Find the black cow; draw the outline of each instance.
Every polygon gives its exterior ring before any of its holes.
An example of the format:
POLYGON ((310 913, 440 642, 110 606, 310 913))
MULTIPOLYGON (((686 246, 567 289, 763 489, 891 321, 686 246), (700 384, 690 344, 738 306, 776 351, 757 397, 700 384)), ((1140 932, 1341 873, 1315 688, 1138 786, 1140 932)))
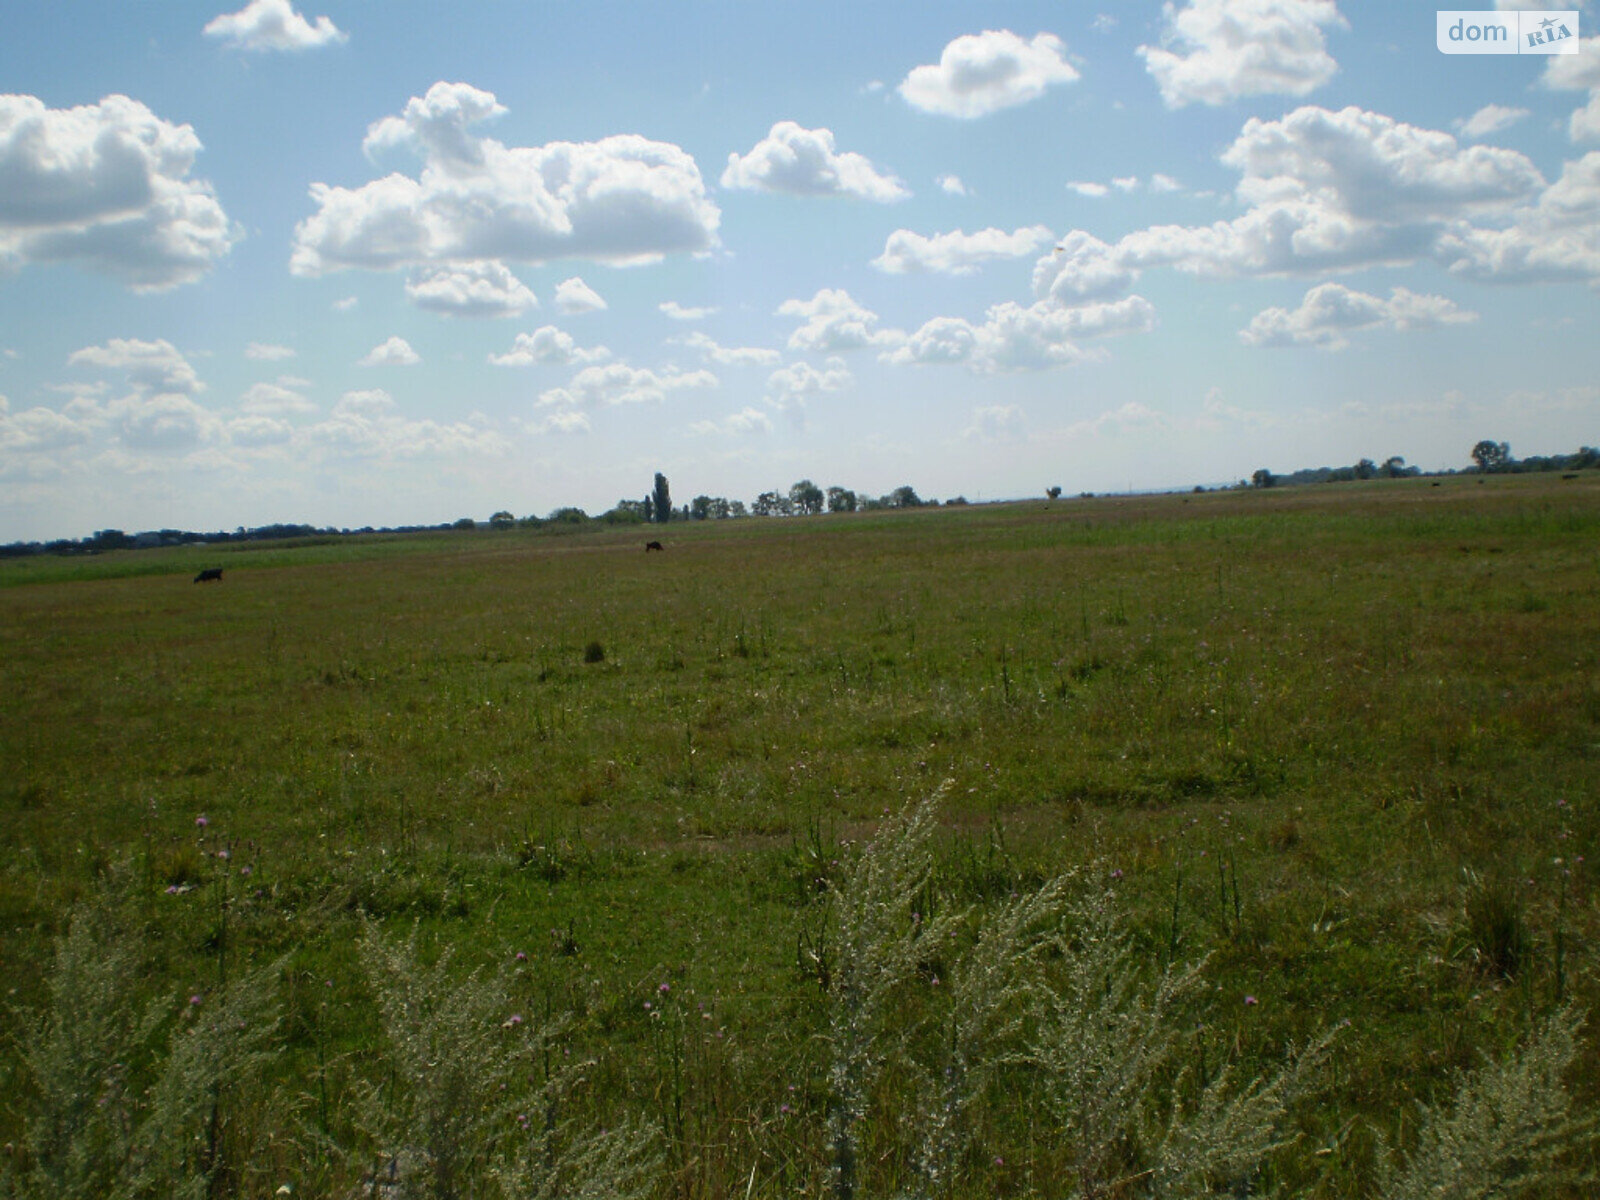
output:
POLYGON ((645 548, 646 552, 655 551, 663 551, 664 547, 660 541, 653 540, 646 543, 645 548))
POLYGON ((198 583, 214 581, 221 581, 223 576, 223 570, 219 568, 202 569, 199 574, 194 578, 193 583, 198 583))

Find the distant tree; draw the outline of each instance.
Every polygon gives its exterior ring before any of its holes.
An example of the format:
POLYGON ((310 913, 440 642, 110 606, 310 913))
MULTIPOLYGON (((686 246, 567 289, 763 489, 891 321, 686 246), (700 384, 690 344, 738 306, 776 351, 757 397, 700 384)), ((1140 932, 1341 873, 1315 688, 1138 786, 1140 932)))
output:
POLYGON ((546 520, 550 523, 579 525, 586 523, 589 519, 588 515, 582 508, 567 506, 552 511, 546 520))
POLYGON ((705 520, 710 518, 714 501, 712 497, 703 494, 695 497, 692 501, 689 508, 691 520, 705 520))
POLYGON ((969 504, 968 500, 963 495, 959 495, 948 499, 944 502, 945 506, 965 506, 969 504))
POLYGON ((789 499, 795 512, 805 515, 814 515, 822 512, 825 499, 823 491, 809 479, 803 479, 790 486, 789 499))
POLYGON ((456 530, 475 530, 477 526, 476 521, 472 518, 466 516, 455 521, 451 527, 456 530))
POLYGON ((1386 476, 1390 478, 1398 478, 1405 475, 1405 459, 1401 456, 1390 456, 1383 465, 1383 469, 1386 476))
POLYGON ((489 521, 491 528, 498 530, 511 529, 515 524, 516 518, 509 510, 502 510, 493 514, 489 521))
POLYGON ((758 516, 767 516, 790 515, 792 511, 792 504, 787 496, 773 490, 759 494, 752 507, 752 512, 758 516))
POLYGON ((826 492, 826 504, 829 512, 854 512, 857 508, 857 496, 853 491, 837 486, 830 486, 826 492))
POLYGON ((1059 499, 1062 493, 1062 487, 1058 485, 1054 485, 1046 489, 1047 498, 1053 501, 1059 499))
POLYGON ((1256 488, 1268 488, 1276 485, 1277 479, 1269 469, 1263 468, 1255 470, 1251 478, 1251 485, 1256 488))
POLYGON ((1374 478, 1377 472, 1376 464, 1368 458, 1361 458, 1355 468, 1355 477, 1359 480, 1368 480, 1374 478))
POLYGON ((658 472, 654 476, 654 486, 652 494, 655 522, 664 524, 669 521, 673 513, 668 482, 664 475, 658 472))
POLYGON ((742 518, 749 515, 747 508, 743 501, 735 499, 727 502, 728 506, 727 516, 731 518, 742 518))
POLYGON ((648 523, 654 522, 655 518, 654 502, 652 497, 648 495, 644 498, 642 506, 644 515, 644 520, 648 523))
POLYGON ((627 499, 621 499, 611 511, 604 515, 614 523, 648 522, 647 501, 627 499))
POLYGON ((909 485, 901 485, 883 499, 886 507, 901 508, 917 507, 922 505, 922 501, 913 488, 909 485))
POLYGON ((1472 449, 1471 456, 1480 471, 1489 472, 1501 470, 1510 464, 1511 460, 1509 444, 1504 442, 1497 443, 1490 440, 1481 440, 1472 449))

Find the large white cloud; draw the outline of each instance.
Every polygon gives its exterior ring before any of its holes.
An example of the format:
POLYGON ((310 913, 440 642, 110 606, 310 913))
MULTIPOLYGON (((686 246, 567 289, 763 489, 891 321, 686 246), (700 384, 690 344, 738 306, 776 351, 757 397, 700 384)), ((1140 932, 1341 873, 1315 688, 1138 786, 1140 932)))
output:
POLYGON ((1137 49, 1170 109, 1194 103, 1220 105, 1245 96, 1268 94, 1304 95, 1332 79, 1338 65, 1326 50, 1324 28, 1347 27, 1333 0, 1191 0, 1182 8, 1166 3, 1161 47, 1141 46, 1137 49))
POLYGON ((901 229, 889 234, 883 253, 870 264, 887 273, 929 272, 956 275, 972 274, 988 260, 1025 257, 1036 252, 1053 238, 1052 232, 1045 226, 1037 225, 1008 232, 992 227, 968 234, 961 230, 928 236, 901 229))
POLYGON ((406 284, 406 294, 418 307, 447 315, 469 317, 515 317, 539 305, 536 295, 514 275, 504 263, 492 259, 444 266, 419 268, 406 284))
MULTIPOLYGON (((1556 223, 1553 211, 1534 221, 1535 210, 1550 209, 1558 197, 1544 200, 1545 181, 1530 159, 1518 152, 1493 146, 1461 146, 1451 134, 1401 123, 1385 115, 1350 107, 1336 112, 1308 105, 1270 122, 1252 117, 1220 159, 1242 174, 1235 194, 1248 207, 1240 216, 1203 226, 1161 225, 1130 232, 1112 247, 1081 230, 1067 234, 1060 252, 1035 267, 1036 293, 1065 299, 1064 293, 1110 294, 1129 285, 1140 270, 1167 265, 1197 275, 1295 275, 1432 261, 1485 276, 1512 277, 1494 266, 1511 252, 1494 248, 1495 240, 1521 242, 1556 223)), ((1572 262, 1567 277, 1579 277, 1588 269, 1572 262)), ((1566 190, 1575 197, 1586 193, 1576 181, 1566 190)))
POLYGON ((196 280, 230 249, 238 236, 206 181, 188 177, 202 145, 191 126, 164 122, 141 103, 121 95, 107 96, 97 104, 54 110, 32 95, 4 95, 0 97, 0 268, 47 262, 74 262, 111 275, 140 291, 158 291, 196 280))
POLYGON ((883 173, 863 155, 836 150, 833 133, 825 128, 809 130, 792 121, 780 121, 747 155, 731 154, 720 183, 725 187, 812 196, 845 195, 883 203, 901 200, 911 195, 903 183, 892 175, 883 173))
POLYGON ((1477 314, 1463 310, 1446 296, 1418 294, 1397 285, 1387 299, 1330 282, 1309 289, 1296 309, 1274 307, 1261 311, 1239 335, 1244 344, 1259 347, 1311 346, 1335 351, 1349 346, 1349 332, 1382 328, 1403 331, 1476 321, 1477 314))
POLYGON ((463 84, 440 83, 408 103, 404 112, 373 124, 364 143, 370 155, 401 149, 416 153, 424 165, 416 178, 395 172, 353 189, 314 183, 310 191, 317 210, 296 227, 290 267, 294 275, 315 276, 346 268, 388 269, 457 264, 486 260, 534 263, 570 258, 625 264, 652 261, 673 253, 702 253, 717 247, 720 212, 708 198, 695 160, 678 146, 623 134, 588 143, 555 142, 539 147, 510 147, 476 133, 473 126, 504 111, 492 94, 463 84))
POLYGON ((207 36, 219 39, 232 48, 258 52, 305 50, 344 42, 348 37, 326 16, 319 16, 312 23, 294 9, 288 0, 251 0, 246 6, 237 12, 221 15, 208 22, 202 32, 207 36))
POLYGON ((1050 86, 1074 82, 1080 77, 1078 71, 1064 59, 1065 46, 1057 36, 1041 32, 1029 42, 1008 30, 988 30, 980 34, 957 37, 944 48, 938 64, 914 67, 899 86, 899 94, 915 108, 929 113, 960 118, 976 118, 1038 99, 1050 86))
POLYGON ((1600 151, 1591 151, 1577 160, 1565 163, 1561 177, 1538 195, 1534 202, 1515 208, 1508 221, 1491 226, 1477 226, 1456 221, 1440 236, 1435 256, 1455 274, 1492 282, 1585 281, 1600 285, 1600 151))

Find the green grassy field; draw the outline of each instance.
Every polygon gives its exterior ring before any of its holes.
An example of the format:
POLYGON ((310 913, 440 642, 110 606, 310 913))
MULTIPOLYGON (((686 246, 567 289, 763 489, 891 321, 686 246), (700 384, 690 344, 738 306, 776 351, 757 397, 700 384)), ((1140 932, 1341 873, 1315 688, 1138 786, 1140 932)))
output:
MULTIPOLYGON (((168 1005, 129 1072, 155 1071, 178 1009, 218 1003, 257 967, 279 1016, 258 1081, 226 1104, 228 1170, 211 1176, 211 1195, 343 1195, 384 1146, 365 1117, 392 1071, 359 947, 367 921, 466 972, 492 972, 518 1013, 573 1014, 560 1048, 591 1063, 562 1112, 604 1126, 633 1111, 658 1133, 653 1195, 821 1195, 828 1187, 830 889, 884 817, 943 789, 925 909, 982 912, 1071 868, 1113 894, 1146 969, 1206 961, 1181 1014, 1190 1073, 1259 1074, 1319 1031, 1342 1030, 1262 1180, 1314 1196, 1369 1196, 1384 1155, 1415 1137, 1419 1104, 1447 1100, 1461 1071, 1508 1050, 1565 1001, 1600 1011, 1593 854, 1600 825, 1600 476, 1577 478, 1469 478, 668 525, 665 554, 644 554, 643 531, 458 533, 289 547, 229 546, 0 563, 0 821, 0 963, 9 982, 0 1128, 20 1146, 41 1088, 21 1065, 70 913, 98 900, 138 952, 138 999, 168 1005), (195 586, 193 572, 214 564, 225 582, 195 586)), ((1060 1195, 1073 1155, 1003 1080, 975 1116, 979 1135, 946 1186, 959 1195, 1060 1195)), ((889 1063, 862 1126, 865 1194, 906 1186, 909 1067, 889 1063)), ((897 992, 914 1044, 937 1038, 937 963, 897 992)), ((1580 1111, 1597 1111, 1600 1072, 1571 1079, 1580 1111)))

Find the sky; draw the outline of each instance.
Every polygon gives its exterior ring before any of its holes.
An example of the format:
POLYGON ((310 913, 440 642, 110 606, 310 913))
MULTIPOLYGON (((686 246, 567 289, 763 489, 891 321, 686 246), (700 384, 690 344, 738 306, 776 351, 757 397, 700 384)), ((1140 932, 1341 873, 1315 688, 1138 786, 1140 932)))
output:
POLYGON ((1005 499, 1043 494, 1168 489, 1397 455, 1426 470, 1466 467, 1477 440, 1505 441, 1519 458, 1600 444, 1600 57, 1594 10, 1580 10, 1576 54, 1450 55, 1437 48, 1435 8, 1386 0, 1194 0, 1110 3, 485 0, 447 5, 396 0, 55 1, 8 5, 0 51, 0 542, 155 529, 426 524, 643 499, 659 470, 680 505, 701 494, 745 500, 804 479, 878 496, 907 483, 925 498, 1005 499))

